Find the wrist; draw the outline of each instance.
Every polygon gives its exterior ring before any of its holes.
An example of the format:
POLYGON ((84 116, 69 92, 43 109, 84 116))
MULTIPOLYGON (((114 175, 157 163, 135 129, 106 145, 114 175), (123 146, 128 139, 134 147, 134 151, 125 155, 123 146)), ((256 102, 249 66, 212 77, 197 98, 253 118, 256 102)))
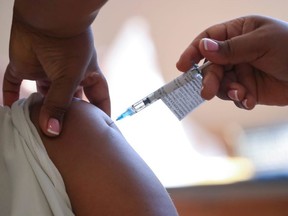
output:
POLYGON ((14 6, 13 19, 20 23, 29 27, 37 31, 50 36, 57 37, 69 37, 77 35, 83 32, 89 27, 96 17, 101 7, 105 2, 100 0, 100 4, 98 0, 88 0, 84 3, 79 0, 72 1, 64 0, 51 1, 49 0, 40 1, 36 0, 16 0, 14 6), (91 5, 91 2, 96 2, 95 4, 91 5))

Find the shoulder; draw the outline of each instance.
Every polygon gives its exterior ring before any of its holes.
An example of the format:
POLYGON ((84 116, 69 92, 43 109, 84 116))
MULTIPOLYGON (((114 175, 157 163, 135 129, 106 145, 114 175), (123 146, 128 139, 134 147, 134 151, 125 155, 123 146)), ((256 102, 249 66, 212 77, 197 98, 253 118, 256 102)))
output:
MULTIPOLYGON (((60 136, 56 138, 50 138, 43 136, 39 130, 44 144, 51 159, 61 174, 65 183, 66 188, 76 215, 83 215, 87 216, 92 215, 136 215, 140 216, 159 215, 177 215, 169 196, 165 189, 151 170, 127 142, 111 119, 99 109, 86 102, 77 100, 73 102, 70 109, 66 114, 62 132, 60 136)), ((38 114, 41 103, 37 103, 32 106, 31 111, 31 120, 37 125, 38 114)))

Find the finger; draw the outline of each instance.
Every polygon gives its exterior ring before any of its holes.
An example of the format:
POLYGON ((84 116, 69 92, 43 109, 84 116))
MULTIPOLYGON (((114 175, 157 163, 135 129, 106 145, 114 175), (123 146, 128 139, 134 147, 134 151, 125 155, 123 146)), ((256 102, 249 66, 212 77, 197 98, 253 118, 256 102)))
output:
MULTIPOLYGON (((191 68, 191 67, 194 63, 198 63, 199 61, 205 57, 205 51, 204 53, 204 57, 200 45, 203 38, 212 38, 220 41, 221 40, 226 40, 228 36, 229 37, 233 36, 231 35, 227 35, 227 25, 222 24, 218 24, 213 26, 212 26, 200 33, 192 42, 188 47, 182 54, 179 59, 176 65, 179 70, 184 72, 191 68)), ((241 22, 239 22, 240 24, 241 26, 241 22)), ((234 21, 229 21, 232 22, 234 21)), ((219 62, 214 62, 217 63, 219 62)))
POLYGON ((256 100, 253 96, 245 86, 239 83, 233 82, 234 83, 230 83, 228 88, 227 95, 228 98, 233 101, 236 106, 242 109, 245 109, 250 110, 254 108, 256 104, 256 100))
POLYGON ((64 115, 71 103, 73 96, 78 85, 74 78, 70 77, 63 77, 59 79, 52 82, 50 87, 44 99, 44 101, 40 111, 39 122, 40 127, 44 134, 48 136, 56 136, 60 134, 64 115))
POLYGON ((239 93, 240 95, 239 100, 241 103, 239 107, 250 110, 254 108, 256 106, 258 99, 257 87, 258 85, 256 81, 256 77, 254 75, 254 69, 247 64, 239 64, 235 69, 235 73, 237 76, 237 85, 239 85, 244 89, 243 92, 243 97, 241 97, 241 87, 239 93))
POLYGON ((228 89, 227 94, 228 98, 235 102, 240 102, 245 99, 245 97, 247 93, 247 91, 245 87, 238 83, 232 82, 234 83, 231 83, 228 89))
POLYGON ((3 95, 3 99, 4 105, 11 106, 12 106, 13 103, 19 99, 20 88, 22 81, 22 79, 21 79, 15 75, 14 74, 13 70, 10 64, 8 64, 8 65, 5 72, 3 80, 3 90, 2 88, 3 95))
POLYGON ((255 97, 252 96, 254 95, 248 94, 247 94, 244 100, 241 101, 241 105, 242 105, 244 109, 251 110, 255 107, 257 103, 255 97))
POLYGON ((234 101, 234 104, 239 108, 248 110, 252 110, 256 105, 256 101, 254 97, 250 94, 248 92, 247 96, 246 94, 242 101, 234 101))
POLYGON ((212 64, 203 70, 203 75, 202 88, 201 95, 205 100, 209 100, 213 98, 218 93, 223 76, 224 70, 223 72, 223 67, 219 66, 221 65, 212 64))
POLYGON ((200 41, 199 46, 202 55, 210 61, 215 63, 224 65, 225 64, 231 64, 248 63, 253 62, 263 56, 266 50, 261 42, 261 37, 257 34, 253 33, 248 33, 238 36, 234 37, 230 39, 222 41, 213 40, 209 38, 204 38, 200 41))
POLYGON ((41 93, 44 97, 46 95, 50 87, 51 83, 50 81, 46 80, 36 80, 36 84, 37 92, 41 93))
POLYGON ((89 101, 91 103, 98 107, 102 110, 109 116, 111 115, 111 104, 110 99, 108 86, 107 82, 105 78, 101 73, 93 72, 87 76, 85 80, 80 83, 83 87, 85 95, 89 101))
POLYGON ((198 48, 199 44, 199 40, 195 40, 189 45, 187 49, 183 52, 178 61, 176 64, 177 69, 183 72, 185 72, 189 70, 193 65, 194 64, 199 62, 203 57, 200 52, 198 48))
POLYGON ((74 97, 79 99, 83 99, 83 87, 82 86, 78 86, 74 94, 74 97))
POLYGON ((198 43, 200 52, 204 57, 213 62, 219 64, 235 64, 254 61, 258 57, 262 55, 258 52, 263 49, 263 34, 262 30, 256 26, 259 26, 258 19, 252 16, 242 17, 235 19, 219 24, 212 26, 201 33, 198 37, 199 42, 198 43))

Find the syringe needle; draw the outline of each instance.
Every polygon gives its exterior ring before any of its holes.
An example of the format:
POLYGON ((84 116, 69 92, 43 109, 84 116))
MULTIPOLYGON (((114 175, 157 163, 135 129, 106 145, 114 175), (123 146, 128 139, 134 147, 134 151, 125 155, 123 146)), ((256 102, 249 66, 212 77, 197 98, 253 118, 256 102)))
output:
POLYGON ((116 119, 116 121, 120 120, 128 116, 130 116, 136 113, 132 110, 131 106, 130 108, 129 108, 116 119))

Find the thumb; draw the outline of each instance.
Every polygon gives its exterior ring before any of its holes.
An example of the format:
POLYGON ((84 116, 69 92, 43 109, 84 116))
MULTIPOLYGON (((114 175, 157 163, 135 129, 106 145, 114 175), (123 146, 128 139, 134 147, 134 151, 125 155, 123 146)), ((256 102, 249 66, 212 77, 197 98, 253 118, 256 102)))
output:
POLYGON ((61 79, 53 81, 44 99, 43 104, 40 111, 39 122, 40 127, 43 133, 50 137, 57 136, 61 133, 62 124, 63 122, 64 116, 71 103, 74 93, 76 89, 77 85, 74 80, 70 80, 65 77, 65 79, 61 79))
POLYGON ((199 46, 200 51, 203 56, 207 59, 217 64, 235 64, 252 62, 261 56, 262 51, 264 52, 263 46, 258 38, 250 34, 241 35, 224 41, 217 41, 209 38, 205 38, 201 39, 199 46))

